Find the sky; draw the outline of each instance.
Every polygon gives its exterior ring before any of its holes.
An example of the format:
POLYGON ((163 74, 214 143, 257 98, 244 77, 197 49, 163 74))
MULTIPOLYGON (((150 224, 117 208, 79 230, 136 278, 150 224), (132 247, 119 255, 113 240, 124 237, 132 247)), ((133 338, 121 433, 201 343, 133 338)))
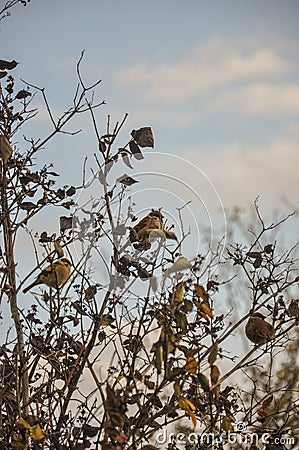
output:
MULTIPOLYGON (((133 163, 133 170, 120 164, 116 177, 125 172, 140 181, 130 189, 138 213, 154 207, 163 207, 169 220, 177 220, 176 209, 192 199, 186 211, 186 222, 194 227, 199 247, 202 227, 209 228, 212 240, 214 227, 224 231, 227 220, 222 210, 236 206, 248 211, 258 195, 263 215, 281 217, 298 208, 299 176, 299 4, 298 0, 212 0, 208 1, 198 0, 125 0, 31 0, 28 6, 12 8, 11 15, 0 23, 1 58, 20 62, 14 73, 15 77, 45 89, 53 115, 57 118, 71 105, 76 85, 76 64, 83 49, 82 74, 87 84, 103 79, 96 93, 97 99, 106 101, 106 105, 99 108, 96 116, 101 132, 105 131, 107 114, 111 115, 112 123, 122 119, 125 113, 129 115, 120 137, 119 146, 127 142, 132 129, 151 125, 155 139, 155 150, 144 150, 145 160, 133 163)), ((81 185, 83 160, 87 154, 90 162, 97 147, 89 116, 81 116, 67 130, 83 129, 77 136, 56 136, 39 155, 39 165, 52 160, 63 184, 81 185)), ((14 143, 21 148, 25 145, 22 136, 41 138, 53 131, 40 95, 36 95, 34 103, 39 109, 39 116, 26 124, 14 143)), ((36 227, 40 233, 52 218, 46 210, 38 217, 36 227)), ((22 251, 34 258, 30 241, 21 240, 22 251)), ((298 241, 298 215, 290 228, 293 241, 298 241)), ((49 232, 57 231, 59 211, 49 232)), ((86 191, 78 201, 79 207, 91 193, 86 191)), ((26 260, 27 267, 19 268, 21 277, 32 264, 26 260)), ((199 250, 192 247, 189 253, 199 250)))
MULTIPOLYGON (((107 114, 115 122, 130 113, 120 137, 126 142, 131 130, 146 126, 152 126, 155 139, 155 151, 132 169, 121 167, 120 171, 132 175, 139 174, 136 198, 138 203, 137 191, 152 189, 148 206, 170 206, 169 215, 196 193, 199 205, 194 201, 189 214, 203 211, 207 221, 214 221, 214 210, 236 206, 247 209, 258 195, 264 214, 281 216, 298 207, 299 87, 299 5, 297 1, 253 0, 249 2, 234 0, 194 1, 124 1, 32 0, 26 8, 18 5, 1 24, 1 58, 19 61, 15 76, 45 89, 53 114, 57 118, 71 105, 76 83, 76 64, 83 49, 82 75, 87 84, 102 78, 96 97, 107 102, 97 113, 98 126, 104 133, 107 114), (164 186, 152 175, 158 172, 164 176, 164 186), (171 184, 170 179, 178 181, 171 184)), ((83 158, 96 152, 96 140, 88 116, 81 116, 69 129, 83 128, 82 133, 74 137, 57 136, 39 156, 41 162, 52 160, 63 181, 72 184, 81 184, 83 158)), ((34 100, 40 111, 39 117, 26 125, 23 132, 27 136, 42 137, 52 129, 41 98, 37 95, 34 100)), ((136 208, 144 210, 144 199, 136 208)), ((24 146, 20 135, 16 143, 24 146)))

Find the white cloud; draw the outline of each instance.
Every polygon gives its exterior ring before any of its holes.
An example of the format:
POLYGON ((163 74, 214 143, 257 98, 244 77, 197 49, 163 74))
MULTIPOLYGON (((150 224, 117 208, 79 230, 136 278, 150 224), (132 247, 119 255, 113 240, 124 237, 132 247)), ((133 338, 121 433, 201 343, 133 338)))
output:
POLYGON ((280 84, 276 84, 255 83, 239 88, 241 89, 226 90, 219 94, 215 100, 211 102, 210 106, 215 109, 220 109, 226 111, 238 112, 244 114, 255 115, 295 115, 299 113, 299 85, 291 84, 282 85, 280 84))
POLYGON ((221 40, 213 40, 193 50, 187 58, 176 62, 151 66, 149 62, 137 64, 119 71, 116 76, 118 82, 122 85, 133 86, 137 89, 142 89, 145 95, 155 100, 180 100, 189 99, 198 94, 205 94, 217 88, 225 86, 235 82, 242 82, 260 78, 279 75, 287 72, 291 67, 290 63, 272 50, 268 49, 257 49, 250 51, 243 51, 221 40))
POLYGON ((251 203, 259 195, 271 210, 275 208, 278 201, 284 198, 288 199, 290 203, 298 206, 299 178, 298 170, 299 158, 299 139, 280 139, 264 145, 253 148, 247 148, 242 144, 234 144, 212 150, 199 148, 187 150, 183 153, 185 158, 195 163, 200 163, 200 167, 213 183, 220 196, 224 206, 243 206, 251 203))

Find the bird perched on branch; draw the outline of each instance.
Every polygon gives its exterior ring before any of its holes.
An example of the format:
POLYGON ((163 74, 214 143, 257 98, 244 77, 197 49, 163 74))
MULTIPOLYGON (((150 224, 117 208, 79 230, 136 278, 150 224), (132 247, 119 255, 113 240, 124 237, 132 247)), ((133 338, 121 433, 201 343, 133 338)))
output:
POLYGON ((27 292, 35 286, 42 284, 44 284, 49 287, 58 289, 57 288, 61 286, 66 282, 70 275, 71 267, 71 263, 68 259, 63 257, 63 258, 59 259, 51 264, 41 271, 33 283, 32 283, 23 290, 23 294, 27 292))
POLYGON ((149 214, 140 220, 135 226, 130 229, 130 239, 131 243, 138 242, 146 249, 150 249, 150 238, 155 239, 153 238, 172 239, 177 240, 175 233, 171 231, 164 228, 163 217, 162 213, 158 210, 152 210, 149 214))
POLYGON ((245 332, 248 339, 255 344, 264 344, 275 338, 275 331, 273 326, 269 323, 265 321, 265 317, 263 314, 256 312, 251 315, 245 327, 245 332))

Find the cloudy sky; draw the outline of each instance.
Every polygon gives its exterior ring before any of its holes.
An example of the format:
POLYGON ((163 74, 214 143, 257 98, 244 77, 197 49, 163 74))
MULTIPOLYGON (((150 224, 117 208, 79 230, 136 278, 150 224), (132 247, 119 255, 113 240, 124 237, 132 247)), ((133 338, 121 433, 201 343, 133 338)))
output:
MULTIPOLYGON (((154 162, 146 161, 137 167, 139 171, 149 170, 172 174, 198 193, 203 178, 209 182, 218 194, 216 203, 201 189, 200 194, 204 203, 211 201, 214 207, 220 199, 225 207, 236 205, 247 207, 258 194, 264 211, 274 210, 281 200, 286 211, 298 206, 299 120, 299 1, 255 0, 248 2, 236 0, 213 0, 208 2, 199 0, 106 1, 94 0, 32 0, 27 8, 19 6, 12 10, 12 15, 1 23, 1 58, 16 59, 20 63, 14 74, 27 81, 46 89, 53 112, 57 118, 71 103, 76 83, 75 66, 81 51, 86 49, 81 71, 86 81, 91 82, 99 77, 103 80, 97 93, 99 99, 105 99, 107 103, 98 113, 98 119, 104 132, 107 114, 112 114, 112 121, 120 120, 125 112, 130 113, 123 133, 128 136, 131 129, 149 125, 153 127, 156 141, 154 162), (190 170, 191 163, 197 167, 195 171, 190 170), (160 153, 169 155, 163 159, 160 153)), ((77 138, 56 138, 49 147, 55 165, 68 182, 76 176, 79 183, 84 155, 94 153, 96 142, 88 118, 80 118, 83 131, 77 138)), ((42 136, 51 128, 39 97, 35 103, 40 106, 40 118, 26 129, 27 135, 42 136)), ((133 176, 135 171, 125 168, 133 176)))

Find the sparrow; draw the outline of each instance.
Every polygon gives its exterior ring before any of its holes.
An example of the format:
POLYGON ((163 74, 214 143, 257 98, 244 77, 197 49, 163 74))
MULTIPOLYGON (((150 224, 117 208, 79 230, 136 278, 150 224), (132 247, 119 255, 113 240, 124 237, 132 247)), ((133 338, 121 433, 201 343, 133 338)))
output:
POLYGON ((269 323, 265 321, 265 317, 263 314, 256 312, 251 315, 245 327, 245 333, 248 339, 255 344, 264 344, 275 338, 275 331, 273 326, 269 323))
POLYGON ((156 237, 164 237, 164 238, 177 240, 174 232, 164 229, 163 216, 161 212, 157 210, 152 210, 149 214, 140 220, 135 226, 130 229, 130 239, 131 243, 135 242, 139 242, 146 245, 148 249, 150 246, 149 239, 151 234, 153 238, 156 237))
POLYGON ((71 263, 68 259, 63 257, 64 258, 59 259, 51 264, 41 271, 41 272, 37 277, 33 283, 32 283, 23 290, 23 293, 25 293, 35 286, 42 284, 44 284, 49 287, 58 289, 61 286, 66 282, 70 275, 71 267, 71 263))

